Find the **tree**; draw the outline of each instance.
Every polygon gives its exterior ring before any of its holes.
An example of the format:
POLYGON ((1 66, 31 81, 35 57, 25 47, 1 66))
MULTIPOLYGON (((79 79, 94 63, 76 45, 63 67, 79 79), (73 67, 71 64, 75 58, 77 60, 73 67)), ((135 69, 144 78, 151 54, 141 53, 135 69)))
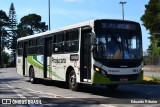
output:
POLYGON ((16 30, 17 25, 16 12, 14 6, 14 4, 12 2, 9 10, 9 26, 11 29, 12 30, 16 30))
POLYGON ((11 62, 14 64, 16 64, 16 52, 17 40, 18 36, 17 31, 17 23, 16 12, 14 6, 14 5, 15 4, 11 3, 9 11, 9 26, 10 30, 9 33, 9 37, 8 48, 12 49, 11 50, 11 54, 12 58, 11 56, 11 62))
POLYGON ((2 10, 0 10, 0 28, 2 31, 2 28, 6 27, 8 23, 8 17, 4 11, 2 10))
POLYGON ((3 50, 6 45, 7 34, 6 30, 5 29, 8 25, 8 17, 4 11, 2 10, 0 10, 0 44, 4 46, 1 46, 0 45, 0 49, 3 50), (1 39, 2 37, 2 41, 1 39), (4 45, 4 44, 5 44, 5 45, 4 45))
POLYGON ((44 32, 48 29, 48 26, 44 23, 46 22, 41 22, 41 16, 36 14, 29 14, 29 15, 22 17, 18 26, 18 30, 19 32, 21 37, 27 36, 28 35, 32 35, 37 33, 44 32))
POLYGON ((149 29, 149 31, 151 35, 149 39, 150 39, 151 43, 151 45, 149 47, 149 52, 151 53, 149 53, 151 56, 160 57, 160 0, 150 0, 148 4, 146 6, 145 4, 146 11, 145 9, 145 13, 141 18, 142 22, 143 20, 143 25, 145 26, 148 31, 149 29))
POLYGON ((4 11, 2 10, 0 10, 0 63, 2 67, 2 52, 4 49, 4 48, 7 44, 6 40, 7 38, 7 33, 5 29, 8 25, 8 17, 4 11))
POLYGON ((4 51, 2 52, 3 62, 2 61, 3 65, 6 64, 6 65, 9 64, 9 54, 6 52, 4 51))
POLYGON ((156 33, 160 33, 159 28, 160 30, 160 1, 158 0, 150 0, 148 4, 146 6, 145 4, 146 11, 145 9, 145 13, 141 18, 142 22, 143 20, 143 24, 147 29, 148 30, 149 30, 151 34, 152 34, 156 32, 156 33))

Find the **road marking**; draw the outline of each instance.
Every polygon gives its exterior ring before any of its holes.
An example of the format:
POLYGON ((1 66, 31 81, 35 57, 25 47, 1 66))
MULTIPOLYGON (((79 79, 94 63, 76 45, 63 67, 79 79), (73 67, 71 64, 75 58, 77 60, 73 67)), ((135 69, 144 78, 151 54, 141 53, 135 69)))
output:
POLYGON ((15 86, 11 86, 7 85, 7 87, 12 88, 15 86))
MULTIPOLYGON (((27 99, 27 96, 26 98, 23 94, 19 94, 22 93, 17 89, 14 88, 16 87, 9 85, 11 84, 3 84, 5 85, 16 93, 20 98, 25 99, 23 98, 27 99)), ((40 105, 31 104, 27 104, 31 107, 36 107, 40 105)), ((38 98, 39 98, 39 97, 38 96, 38 98)))
POLYGON ((9 88, 13 90, 20 98, 27 98, 22 94, 19 93, 21 92, 17 89, 14 89, 14 86, 12 86, 8 84, 3 84, 5 85, 9 88))
POLYGON ((75 98, 73 97, 63 97, 66 98, 75 98))
POLYGON ((48 93, 40 91, 38 91, 28 88, 26 88, 26 89, 35 93, 46 94, 50 96, 54 96, 56 98, 64 98, 61 96, 56 94, 48 93))
MULTIPOLYGON (((30 93, 38 93, 50 95, 47 97, 52 96, 54 96, 54 98, 75 98, 73 97, 63 97, 59 95, 50 93, 42 92, 43 91, 38 91, 28 88, 24 88, 33 92, 30 93)), ((46 96, 45 95, 45 97, 46 97, 46 96)))
POLYGON ((119 106, 115 106, 106 104, 100 104, 100 106, 107 107, 117 107, 119 106))

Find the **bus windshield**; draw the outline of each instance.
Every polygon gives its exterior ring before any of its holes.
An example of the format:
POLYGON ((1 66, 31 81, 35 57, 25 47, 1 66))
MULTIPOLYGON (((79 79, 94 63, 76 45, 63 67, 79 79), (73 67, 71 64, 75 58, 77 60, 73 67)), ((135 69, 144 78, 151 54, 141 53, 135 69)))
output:
POLYGON ((94 52, 94 57, 100 59, 133 59, 141 59, 142 57, 142 46, 141 33, 138 33, 134 31, 116 30, 110 30, 106 31, 108 30, 100 32, 98 33, 97 31, 96 38, 96 48, 94 52))

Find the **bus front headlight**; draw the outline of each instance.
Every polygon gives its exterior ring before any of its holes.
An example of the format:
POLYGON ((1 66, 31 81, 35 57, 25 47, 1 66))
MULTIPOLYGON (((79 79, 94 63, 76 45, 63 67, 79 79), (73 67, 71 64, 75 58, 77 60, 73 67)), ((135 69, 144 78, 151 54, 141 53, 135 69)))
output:
POLYGON ((97 66, 95 69, 95 71, 100 72, 100 70, 97 66))

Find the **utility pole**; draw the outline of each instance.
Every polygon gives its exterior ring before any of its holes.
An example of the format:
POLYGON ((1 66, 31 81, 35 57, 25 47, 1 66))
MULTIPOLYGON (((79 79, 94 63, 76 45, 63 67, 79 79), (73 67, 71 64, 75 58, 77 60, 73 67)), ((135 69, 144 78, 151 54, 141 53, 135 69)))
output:
POLYGON ((50 27, 50 0, 48 0, 48 10, 49 14, 48 12, 49 16, 49 32, 51 28, 50 27))
POLYGON ((121 2, 123 1, 119 2, 119 4, 122 4, 122 18, 124 21, 124 4, 128 3, 126 2, 121 2))

